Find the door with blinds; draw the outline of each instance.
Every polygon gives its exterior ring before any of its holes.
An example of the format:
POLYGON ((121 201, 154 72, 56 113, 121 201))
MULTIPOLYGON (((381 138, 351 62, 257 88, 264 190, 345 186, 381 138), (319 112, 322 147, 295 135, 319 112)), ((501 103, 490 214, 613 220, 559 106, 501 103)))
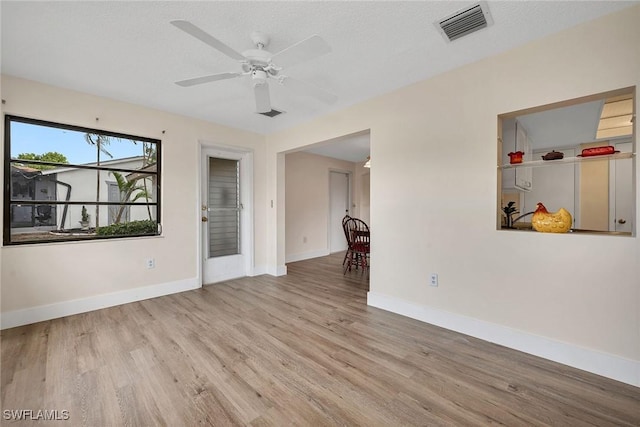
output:
POLYGON ((248 165, 246 154, 209 149, 203 149, 203 185, 202 204, 203 264, 203 285, 248 275, 250 258, 246 255, 253 252, 250 236, 252 232, 250 225, 250 213, 247 208, 249 190, 245 181, 248 165))

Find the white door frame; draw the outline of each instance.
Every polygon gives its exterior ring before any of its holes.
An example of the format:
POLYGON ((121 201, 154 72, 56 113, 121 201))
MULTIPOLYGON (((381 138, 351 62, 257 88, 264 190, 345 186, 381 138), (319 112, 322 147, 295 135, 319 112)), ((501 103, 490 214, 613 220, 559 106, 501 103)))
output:
POLYGON ((327 183, 329 191, 329 199, 327 217, 327 253, 331 253, 332 244, 331 235, 331 216, 332 212, 331 199, 331 173, 339 173, 347 175, 348 183, 348 207, 349 215, 353 216, 353 201, 352 192, 353 178, 352 171, 333 168, 329 168, 329 172, 327 178, 328 179, 327 183))
MULTIPOLYGON (((198 159, 199 169, 197 186, 198 190, 197 217, 196 223, 198 240, 197 250, 198 264, 198 282, 202 287, 204 280, 204 270, 207 252, 202 223, 202 207, 209 204, 203 193, 208 166, 206 161, 207 157, 213 157, 240 160, 240 197, 243 208, 241 212, 241 252, 244 257, 244 276, 252 276, 254 271, 254 242, 253 171, 253 150, 242 147, 229 146, 221 144, 203 142, 199 143, 198 159)), ((220 274, 212 283, 239 277, 238 275, 229 276, 220 274)))

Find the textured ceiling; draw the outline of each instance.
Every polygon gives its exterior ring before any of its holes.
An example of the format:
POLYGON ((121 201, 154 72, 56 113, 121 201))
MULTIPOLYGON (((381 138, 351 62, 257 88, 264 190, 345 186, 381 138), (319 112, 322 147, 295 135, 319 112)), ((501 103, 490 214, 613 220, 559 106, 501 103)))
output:
POLYGON ((286 128, 460 66, 515 47, 527 42, 632 5, 638 2, 596 1, 532 1, 488 2, 494 25, 451 43, 446 43, 432 22, 474 3, 450 1, 418 2, 165 2, 138 1, 118 2, 22 2, 1 1, 2 73, 155 108, 264 134, 286 128), (339 100, 330 106, 313 99, 298 95, 276 84, 270 84, 272 106, 287 113, 271 119, 256 114, 250 82, 244 78, 210 83, 190 88, 178 87, 174 81, 210 74, 239 70, 238 63, 169 24, 174 19, 189 20, 239 52, 252 48, 250 33, 259 30, 272 37, 268 49, 274 53, 314 34, 320 35, 333 48, 330 53, 287 69, 286 74, 338 94, 339 100))
POLYGON ((310 148, 306 149, 307 152, 354 162, 364 162, 369 155, 370 151, 370 132, 361 132, 356 134, 346 135, 329 141, 325 141, 315 144, 310 148))

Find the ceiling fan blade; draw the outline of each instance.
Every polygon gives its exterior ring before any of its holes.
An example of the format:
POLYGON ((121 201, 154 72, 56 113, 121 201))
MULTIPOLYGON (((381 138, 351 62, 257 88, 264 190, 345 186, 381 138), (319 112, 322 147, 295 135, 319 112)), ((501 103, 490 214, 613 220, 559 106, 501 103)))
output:
POLYGON ((254 86, 254 90, 256 105, 256 111, 259 113, 271 112, 271 105, 270 101, 269 88, 268 84, 264 83, 262 84, 257 84, 254 86))
POLYGON ((272 62, 281 67, 287 67, 309 60, 327 53, 331 51, 331 47, 318 35, 314 35, 288 47, 272 56, 272 62))
POLYGON ((319 100, 328 104, 331 104, 337 101, 338 96, 315 86, 287 76, 283 76, 280 80, 281 84, 300 94, 305 95, 311 96, 319 100))
POLYGON ((247 59, 241 54, 225 44, 204 31, 190 22, 182 20, 175 20, 170 22, 173 25, 190 35, 198 39, 228 56, 239 61, 246 61, 247 59))
POLYGON ((241 73, 227 72, 228 73, 223 73, 206 76, 195 78, 188 79, 176 82, 174 83, 183 87, 188 87, 201 84, 238 77, 243 75, 241 73))

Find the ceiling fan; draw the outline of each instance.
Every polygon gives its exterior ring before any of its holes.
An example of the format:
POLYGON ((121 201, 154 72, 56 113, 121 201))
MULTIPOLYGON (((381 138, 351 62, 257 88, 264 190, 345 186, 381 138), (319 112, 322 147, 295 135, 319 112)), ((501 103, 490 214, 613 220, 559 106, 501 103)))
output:
POLYGON ((268 79, 272 79, 281 85, 301 94, 310 96, 329 104, 338 100, 336 95, 315 86, 281 74, 283 68, 317 57, 331 51, 330 47, 319 35, 314 35, 273 54, 265 49, 269 42, 269 37, 262 32, 253 32, 250 37, 257 48, 240 53, 225 44, 190 22, 183 20, 173 20, 171 24, 240 63, 242 71, 221 73, 183 80, 176 82, 178 86, 187 87, 217 81, 247 76, 251 77, 256 103, 256 111, 260 113, 271 112, 271 106, 268 79))

